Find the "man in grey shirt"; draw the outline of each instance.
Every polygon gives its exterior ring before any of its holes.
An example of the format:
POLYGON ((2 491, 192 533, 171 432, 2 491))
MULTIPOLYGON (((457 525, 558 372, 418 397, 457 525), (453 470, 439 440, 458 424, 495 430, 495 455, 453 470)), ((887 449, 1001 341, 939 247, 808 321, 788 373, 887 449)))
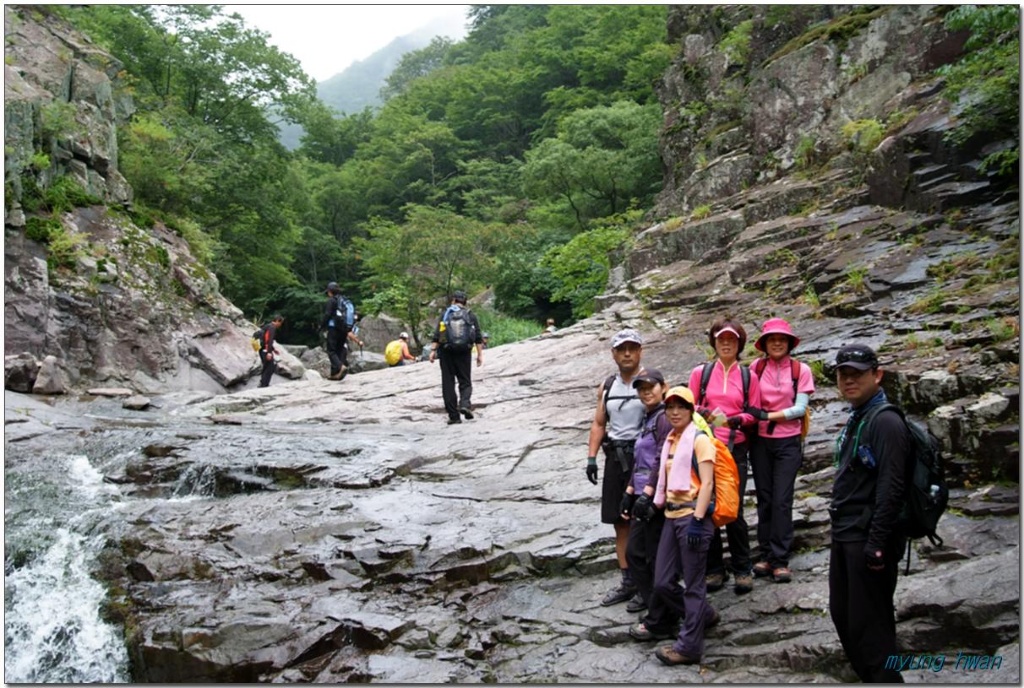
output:
POLYGON ((598 388, 597 406, 589 434, 586 476, 595 486, 598 480, 597 457, 598 448, 604 448, 605 457, 602 487, 601 521, 614 525, 616 537, 616 554, 622 577, 621 583, 604 597, 601 604, 607 606, 630 600, 638 591, 630 575, 626 558, 629 524, 622 516, 620 509, 633 466, 633 448, 642 428, 645 408, 632 385, 633 379, 642 369, 640 364, 643 340, 639 333, 632 329, 624 329, 616 334, 611 341, 612 355, 619 372, 605 380, 598 388))

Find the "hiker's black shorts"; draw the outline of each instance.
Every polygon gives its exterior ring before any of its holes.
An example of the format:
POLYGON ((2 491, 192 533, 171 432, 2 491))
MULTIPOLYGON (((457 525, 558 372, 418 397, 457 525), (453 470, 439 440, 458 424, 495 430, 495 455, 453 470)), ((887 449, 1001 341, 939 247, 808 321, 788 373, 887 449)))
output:
POLYGON ((629 483, 629 479, 632 471, 632 454, 630 453, 629 470, 623 471, 622 464, 613 452, 611 456, 606 449, 605 456, 602 489, 601 522, 611 524, 628 522, 621 518, 620 511, 622 497, 629 483))

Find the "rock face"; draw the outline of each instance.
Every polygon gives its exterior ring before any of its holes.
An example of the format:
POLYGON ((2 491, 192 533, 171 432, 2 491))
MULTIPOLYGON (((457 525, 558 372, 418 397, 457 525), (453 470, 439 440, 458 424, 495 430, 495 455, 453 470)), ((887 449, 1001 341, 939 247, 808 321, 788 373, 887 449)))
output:
MULTIPOLYGON (((122 66, 52 17, 40 12, 5 6, 5 164, 8 195, 5 211, 5 354, 54 360, 45 366, 46 382, 38 391, 51 393, 67 386, 81 388, 95 382, 125 384, 143 392, 198 388, 218 391, 243 385, 259 370, 259 361, 249 346, 248 337, 255 328, 236 307, 220 296, 216 277, 192 257, 188 244, 180 235, 165 226, 139 227, 118 207, 130 206, 131 191, 118 170, 116 125, 132 112, 131 98, 117 78, 122 66), (26 235, 26 217, 22 204, 28 186, 45 189, 58 177, 69 177, 104 204, 77 208, 57 218, 65 233, 80 245, 71 267, 48 266, 45 248, 26 235), (53 108, 69 108, 69 129, 53 132, 48 128, 53 108), (39 169, 33 158, 45 154, 50 166, 39 169)), ((300 379, 306 371, 296 357, 284 353, 280 374, 300 379)))

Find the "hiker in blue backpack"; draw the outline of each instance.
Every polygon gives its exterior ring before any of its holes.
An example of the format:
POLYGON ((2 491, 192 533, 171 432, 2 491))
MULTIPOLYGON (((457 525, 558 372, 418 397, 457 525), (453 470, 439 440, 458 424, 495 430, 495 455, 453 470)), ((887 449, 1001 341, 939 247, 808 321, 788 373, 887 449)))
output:
POLYGON ((789 562, 794 534, 792 515, 795 480, 803 461, 803 422, 810 396, 815 391, 813 375, 808 365, 792 359, 791 352, 800 342, 787 321, 781 318, 771 318, 764 323, 761 335, 753 346, 766 355, 750 364, 752 371, 757 374, 761 398, 761 408, 748 407, 747 411, 759 420, 758 435, 751 444, 750 461, 755 483, 757 501, 759 557, 753 568, 754 577, 770 577, 777 583, 788 583, 792 577, 789 562))
POLYGON ((444 312, 433 335, 429 360, 432 364, 439 354, 442 380, 442 392, 449 425, 461 423, 460 412, 468 420, 474 419, 474 411, 471 403, 472 389, 472 350, 475 343, 477 365, 482 366, 484 348, 480 325, 476 316, 466 307, 467 297, 465 291, 457 290, 452 297, 451 304, 444 312), (456 394, 456 379, 458 383, 458 394, 456 394))
MULTIPOLYGON (((694 391, 699 412, 708 414, 716 437, 726 444, 735 460, 739 474, 739 512, 736 520, 725 526, 729 545, 731 569, 734 575, 734 593, 739 594, 749 593, 753 587, 753 575, 750 557, 749 532, 743 513, 743 497, 746 487, 748 472, 748 443, 743 427, 753 427, 755 418, 744 410, 749 406, 761 407, 758 377, 739 361, 747 339, 745 328, 737 321, 727 316, 714 321, 708 333, 709 342, 716 352, 715 360, 695 367, 689 377, 689 388, 694 391)), ((723 548, 720 528, 715 528, 707 558, 707 591, 712 592, 722 588, 728 575, 725 569, 723 548)))
POLYGON ((899 412, 882 410, 867 423, 863 422, 872 408, 888 402, 880 384, 883 374, 875 351, 862 343, 842 346, 838 352, 834 364, 839 392, 851 405, 851 415, 835 442, 834 464, 836 468, 830 509, 831 543, 829 578, 829 610, 845 653, 858 677, 864 682, 903 683, 900 672, 886 666, 886 659, 898 653, 893 601, 899 562, 906 541, 899 520, 914 456, 910 432, 899 412))
MULTIPOLYGON (((341 380, 348 374, 348 368, 346 340, 354 337, 351 331, 354 320, 354 310, 350 302, 342 294, 337 282, 329 282, 326 291, 328 298, 324 308, 321 329, 326 330, 327 336, 326 344, 328 357, 330 361, 330 372, 327 379, 334 380, 341 380)), ((362 342, 355 338, 361 347, 362 342)))

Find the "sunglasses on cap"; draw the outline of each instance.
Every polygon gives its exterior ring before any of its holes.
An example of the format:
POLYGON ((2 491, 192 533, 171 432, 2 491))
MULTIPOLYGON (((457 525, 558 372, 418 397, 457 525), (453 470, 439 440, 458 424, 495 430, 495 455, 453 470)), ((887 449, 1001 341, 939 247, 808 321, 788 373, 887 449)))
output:
POLYGON ((872 352, 859 349, 852 349, 854 350, 842 351, 837 355, 835 363, 837 367, 844 364, 849 363, 869 364, 873 366, 877 366, 878 362, 877 356, 872 352))

